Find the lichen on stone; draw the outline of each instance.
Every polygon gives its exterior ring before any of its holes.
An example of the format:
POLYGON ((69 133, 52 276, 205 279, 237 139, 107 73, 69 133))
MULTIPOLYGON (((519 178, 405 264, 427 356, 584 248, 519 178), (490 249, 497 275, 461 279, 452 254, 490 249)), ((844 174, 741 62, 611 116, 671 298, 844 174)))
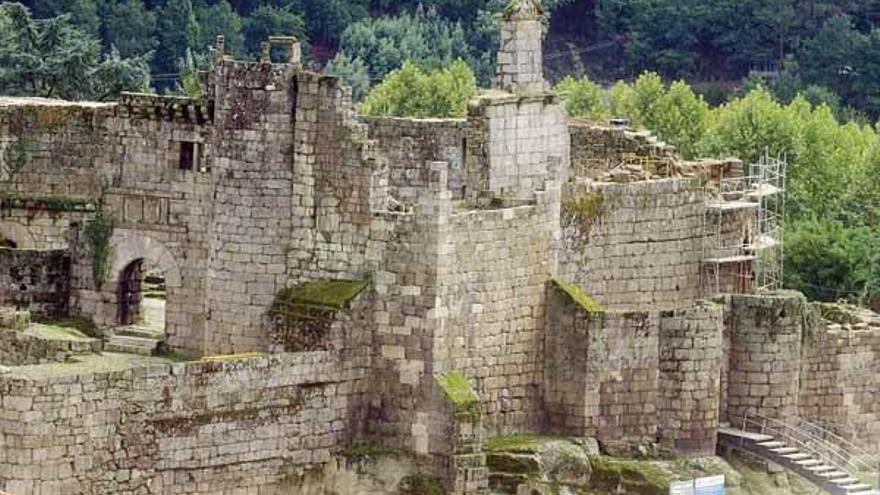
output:
POLYGON ((560 289, 570 297, 573 302, 574 302, 589 313, 602 313, 605 311, 603 307, 593 299, 584 293, 577 285, 555 277, 553 280, 554 285, 560 289))

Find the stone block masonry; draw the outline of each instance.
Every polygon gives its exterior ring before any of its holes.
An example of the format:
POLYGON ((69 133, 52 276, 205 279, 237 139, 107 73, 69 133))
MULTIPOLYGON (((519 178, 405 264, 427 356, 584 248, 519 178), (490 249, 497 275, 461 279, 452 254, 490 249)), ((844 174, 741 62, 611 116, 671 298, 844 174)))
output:
POLYGON ((758 414, 772 419, 783 420, 797 416, 801 369, 803 300, 799 294, 783 292, 770 295, 735 295, 729 296, 726 330, 729 334, 730 344, 727 382, 726 419, 734 425, 748 414, 758 414))
POLYGON ((292 493, 286 483, 307 469, 324 464, 350 440, 352 411, 359 410, 358 387, 366 362, 342 361, 337 353, 319 352, 191 363, 130 366, 122 362, 104 371, 91 371, 87 365, 69 365, 66 373, 50 368, 21 368, 0 376, 0 395, 4 412, 0 424, 0 489, 19 495, 43 494, 242 493, 292 493))
POLYGON ((798 410, 801 417, 830 429, 864 449, 873 452, 880 441, 880 356, 880 320, 870 325, 866 322, 856 323, 855 327, 848 328, 827 321, 815 322, 813 326, 804 330, 800 387, 798 399, 798 410))
POLYGON ((625 184, 594 183, 589 185, 569 185, 562 196, 562 247, 559 253, 559 275, 585 289, 591 297, 608 309, 631 310, 673 309, 690 307, 700 297, 699 284, 703 215, 705 204, 701 188, 690 179, 674 178, 625 184))
POLYGON ((50 317, 66 315, 70 290, 70 258, 67 250, 55 250, 43 251, 0 248, 0 305, 9 305, 30 310, 35 316, 50 317))
POLYGON ((720 305, 702 303, 690 309, 660 313, 659 335, 659 359, 658 420, 660 444, 678 453, 695 456, 711 456, 715 454, 717 432, 720 416, 720 395, 721 385, 723 309, 720 305))

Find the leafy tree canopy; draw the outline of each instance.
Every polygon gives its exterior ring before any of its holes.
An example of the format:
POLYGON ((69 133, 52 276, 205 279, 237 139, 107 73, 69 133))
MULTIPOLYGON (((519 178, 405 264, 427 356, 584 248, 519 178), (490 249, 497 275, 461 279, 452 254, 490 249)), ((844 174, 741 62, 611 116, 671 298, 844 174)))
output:
POLYGON ((366 115, 379 115, 417 117, 464 117, 467 112, 467 101, 477 94, 476 79, 470 67, 460 59, 455 61, 447 68, 424 71, 413 63, 405 62, 401 68, 393 71, 378 85, 370 93, 360 106, 360 111, 366 115))
POLYGON ((45 20, 34 20, 26 7, 17 3, 5 3, 0 6, 0 62, 0 93, 16 95, 30 95, 78 100, 88 99, 103 100, 114 97, 121 91, 146 91, 150 81, 147 56, 124 58, 115 49, 105 56, 101 55, 100 44, 97 38, 74 27, 69 16, 65 15, 45 20))

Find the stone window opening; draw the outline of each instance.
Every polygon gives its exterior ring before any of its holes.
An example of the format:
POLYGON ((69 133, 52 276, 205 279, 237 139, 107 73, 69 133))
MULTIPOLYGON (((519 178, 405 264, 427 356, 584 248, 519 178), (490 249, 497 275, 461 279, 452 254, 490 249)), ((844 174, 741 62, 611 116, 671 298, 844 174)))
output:
POLYGON ((119 278, 118 295, 118 310, 117 323, 124 327, 139 327, 164 333, 165 327, 165 308, 166 288, 164 274, 150 265, 143 259, 138 259, 130 263, 123 271, 119 278))
POLYGON ((195 166, 199 161, 199 148, 197 144, 193 142, 180 142, 178 169, 183 170, 190 171, 194 170, 195 166))

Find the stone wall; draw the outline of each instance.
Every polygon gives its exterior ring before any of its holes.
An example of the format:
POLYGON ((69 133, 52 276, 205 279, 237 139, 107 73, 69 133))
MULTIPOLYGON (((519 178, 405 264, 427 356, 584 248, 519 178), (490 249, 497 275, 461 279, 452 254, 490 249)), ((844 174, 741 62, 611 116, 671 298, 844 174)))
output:
POLYGON ((22 366, 64 362, 72 356, 100 352, 102 343, 96 339, 71 339, 42 337, 19 330, 0 328, 0 366, 22 366))
POLYGON ((703 303, 693 308, 661 313, 659 328, 659 354, 658 421, 660 444, 682 454, 697 456, 711 456, 715 454, 717 433, 720 416, 720 385, 722 361, 722 344, 723 312, 721 306, 703 303))
POLYGON ((555 95, 525 96, 491 93, 471 102, 469 109, 469 121, 473 131, 467 158, 467 187, 469 199, 473 200, 481 195, 529 200, 535 191, 543 189, 544 181, 549 178, 548 169, 556 166, 553 179, 564 177, 568 174, 570 148, 566 114, 562 100, 555 95))
POLYGON ((369 126, 369 137, 377 141, 377 151, 384 156, 388 165, 389 181, 389 194, 399 202, 414 203, 420 191, 426 187, 428 171, 425 166, 426 162, 439 160, 449 163, 448 186, 455 199, 463 199, 464 175, 467 158, 469 127, 466 119, 414 119, 370 117, 364 119, 369 126))
POLYGON ((0 248, 0 305, 12 305, 30 310, 34 315, 45 317, 66 315, 70 290, 70 258, 67 250, 55 250, 43 251, 0 248))
POLYGON ((647 313, 590 312, 557 287, 552 287, 545 345, 544 401, 551 430, 570 435, 598 437, 600 441, 654 441, 657 425, 658 381, 658 320, 647 313))
POLYGON ((0 440, 5 447, 0 460, 0 489, 22 495, 41 493, 125 494, 156 493, 230 494, 247 492, 290 493, 286 480, 294 479, 305 470, 321 466, 353 438, 351 414, 358 409, 357 384, 367 363, 341 360, 337 353, 320 352, 257 357, 226 361, 130 366, 120 364, 105 371, 92 371, 87 366, 69 365, 62 374, 35 368, 21 368, 0 376, 0 391, 5 418, 0 423, 0 440))
POLYGON ((542 193, 537 204, 493 210, 466 211, 452 215, 442 264, 441 289, 445 295, 445 311, 448 315, 442 351, 435 357, 450 368, 461 370, 476 382, 476 390, 482 401, 486 428, 497 432, 536 431, 541 427, 541 388, 544 358, 542 348, 546 300, 545 285, 554 268, 552 261, 553 226, 557 222, 549 212, 546 193, 542 193))
POLYGON ((781 292, 767 295, 732 295, 728 297, 728 311, 725 331, 729 334, 729 345, 726 408, 722 413, 732 424, 742 420, 744 415, 756 413, 772 419, 784 420, 798 416, 798 395, 801 371, 802 307, 802 296, 796 293, 781 292))
POLYGON ((543 29, 541 19, 543 15, 543 10, 540 5, 532 0, 509 2, 500 25, 500 46, 497 56, 495 87, 514 93, 533 93, 545 90, 545 84, 543 74, 543 51, 542 47, 543 29))
POLYGON ((654 177, 667 177, 674 174, 680 160, 673 146, 660 142, 647 131, 635 132, 623 127, 607 127, 571 119, 568 124, 571 137, 571 152, 572 174, 576 177, 585 177, 620 182, 629 182, 633 180, 643 180, 654 177))
POLYGON ((689 179, 674 178, 656 181, 621 184, 602 183, 569 187, 562 197, 562 247, 559 254, 559 272, 561 277, 575 283, 607 309, 641 310, 669 309, 690 307, 700 295, 699 282, 704 202, 700 186, 689 179))
POLYGON ((803 344, 803 360, 798 401, 798 409, 801 417, 830 429, 872 453, 880 442, 880 402, 877 395, 880 390, 880 324, 866 325, 856 328, 845 328, 829 322, 822 322, 806 332, 803 344))

